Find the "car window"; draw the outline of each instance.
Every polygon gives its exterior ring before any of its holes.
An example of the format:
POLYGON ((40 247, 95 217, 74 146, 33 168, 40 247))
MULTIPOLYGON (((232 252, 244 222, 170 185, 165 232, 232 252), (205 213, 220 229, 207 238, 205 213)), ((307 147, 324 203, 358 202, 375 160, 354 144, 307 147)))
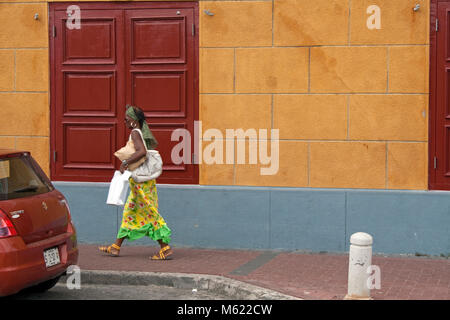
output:
POLYGON ((0 200, 5 200, 21 198, 46 193, 51 191, 51 187, 42 174, 35 169, 35 165, 28 156, 23 156, 19 157, 3 159, 0 159, 0 200))

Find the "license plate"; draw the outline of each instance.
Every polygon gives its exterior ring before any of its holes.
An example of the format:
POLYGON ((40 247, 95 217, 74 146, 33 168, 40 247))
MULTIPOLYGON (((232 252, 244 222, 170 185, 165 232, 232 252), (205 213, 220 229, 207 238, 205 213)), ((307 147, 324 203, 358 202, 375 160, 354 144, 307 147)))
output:
POLYGON ((60 259, 59 252, 57 247, 46 250, 44 250, 44 258, 47 269, 48 268, 52 266, 56 265, 60 263, 60 259))

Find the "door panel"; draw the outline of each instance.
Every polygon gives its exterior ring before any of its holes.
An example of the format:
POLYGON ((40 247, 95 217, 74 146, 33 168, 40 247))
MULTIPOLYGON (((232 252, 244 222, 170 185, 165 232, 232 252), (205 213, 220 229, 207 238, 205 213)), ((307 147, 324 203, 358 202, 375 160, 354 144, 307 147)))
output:
POLYGON ((89 117, 116 117, 116 72, 104 71, 88 71, 84 72, 74 71, 63 72, 64 82, 63 84, 64 88, 64 117, 78 116, 89 117))
POLYGON ((116 151, 112 148, 117 132, 115 125, 111 124, 98 124, 92 123, 88 125, 84 123, 71 123, 64 125, 64 137, 63 141, 66 147, 63 161, 64 165, 64 169, 114 169, 114 159, 112 154, 116 151), (94 141, 97 143, 86 143, 89 141, 94 141))
POLYGON ((169 72, 159 71, 135 72, 133 71, 131 76, 132 78, 132 95, 135 104, 147 111, 149 117, 175 117, 186 118, 186 76, 184 71, 169 72))
MULTIPOLYGON (((131 43, 131 64, 150 64, 170 62, 171 63, 185 63, 186 54, 186 21, 185 17, 178 17, 152 18, 141 14, 141 18, 135 17, 131 17, 130 23, 131 23, 130 31, 131 43)), ((173 16, 173 9, 171 13, 173 16)))
POLYGON ((164 171, 157 183, 198 183, 198 166, 190 164, 174 164, 171 160, 171 150, 179 142, 170 140, 172 131, 179 128, 187 129, 191 134, 191 145, 193 145, 193 125, 198 116, 198 47, 198 37, 194 25, 198 17, 198 4, 185 2, 164 2, 82 3, 73 3, 81 8, 81 29, 70 29, 66 27, 68 3, 50 3, 51 90, 52 144, 51 174, 53 180, 80 181, 110 181, 114 171, 119 167, 119 161, 113 156, 113 152, 125 144, 130 132, 124 125, 125 104, 137 105, 144 110, 149 125, 159 144, 158 148, 164 161, 164 171), (55 25, 55 37, 51 36, 55 25))
POLYGON ((189 32, 194 24, 194 9, 161 9, 126 10, 125 21, 127 40, 126 58, 127 80, 127 99, 131 104, 139 106, 144 112, 151 130, 159 143, 158 149, 164 162, 162 176, 158 179, 158 183, 198 183, 198 175, 193 164, 173 164, 171 157, 172 148, 179 142, 171 142, 171 134, 174 129, 183 128, 191 133, 191 145, 193 145, 193 126, 195 118, 194 109, 195 102, 194 95, 195 90, 194 86, 195 80, 194 64, 195 50, 194 41, 195 35, 189 32))
POLYGON ((62 38, 64 49, 63 53, 64 55, 63 64, 116 64, 116 46, 115 39, 117 28, 114 18, 103 19, 93 17, 89 18, 85 18, 85 13, 83 10, 83 19, 80 20, 82 26, 79 30, 75 29, 71 30, 66 28, 62 28, 62 38))

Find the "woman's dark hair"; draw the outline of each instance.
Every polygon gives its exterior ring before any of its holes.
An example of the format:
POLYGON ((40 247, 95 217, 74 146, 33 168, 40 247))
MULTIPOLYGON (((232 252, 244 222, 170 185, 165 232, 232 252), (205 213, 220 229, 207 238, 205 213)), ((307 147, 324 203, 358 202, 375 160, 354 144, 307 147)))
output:
POLYGON ((144 113, 139 107, 133 106, 134 111, 138 119, 140 126, 141 127, 142 127, 145 120, 145 117, 144 113))

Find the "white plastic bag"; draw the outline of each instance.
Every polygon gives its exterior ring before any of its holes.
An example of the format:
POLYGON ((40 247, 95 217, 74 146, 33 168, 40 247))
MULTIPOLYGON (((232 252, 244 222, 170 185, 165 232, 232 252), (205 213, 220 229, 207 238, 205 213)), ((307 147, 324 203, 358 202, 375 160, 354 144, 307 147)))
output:
POLYGON ((114 175, 111 181, 108 195, 106 203, 110 205, 123 206, 125 205, 129 187, 129 183, 128 180, 131 175, 131 171, 125 171, 122 175, 119 171, 115 171, 114 175))

